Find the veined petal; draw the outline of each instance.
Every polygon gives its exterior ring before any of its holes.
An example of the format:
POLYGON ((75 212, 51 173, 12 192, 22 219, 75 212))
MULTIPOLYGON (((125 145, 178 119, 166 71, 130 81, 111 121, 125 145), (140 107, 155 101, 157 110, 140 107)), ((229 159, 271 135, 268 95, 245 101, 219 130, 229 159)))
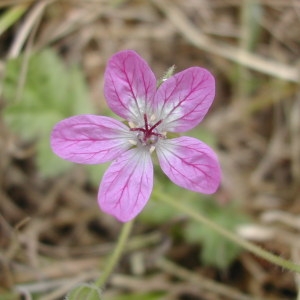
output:
POLYGON ((160 141, 156 149, 160 165, 165 174, 176 184, 184 188, 197 192, 208 194, 214 193, 218 188, 221 178, 221 172, 218 160, 216 155, 212 149, 202 142, 194 138, 188 137, 180 137, 173 139, 160 141))
POLYGON ((114 159, 132 146, 129 141, 134 135, 130 132, 128 127, 122 123, 109 117, 89 115, 78 115, 63 120, 56 124, 51 135, 51 145, 53 152, 62 158, 76 163, 93 164, 103 163, 114 159))
POLYGON ((156 89, 156 80, 152 71, 146 62, 135 52, 131 50, 125 50, 127 51, 122 51, 114 55, 109 61, 105 72, 104 91, 108 106, 118 115, 129 121, 136 122, 143 118, 143 114, 147 110, 146 106, 151 105, 156 89))
POLYGON ((111 165, 104 175, 99 189, 98 198, 98 202, 102 210, 107 213, 112 215, 122 222, 126 222, 129 221, 139 214, 146 204, 150 196, 153 186, 153 166, 149 152, 138 148, 133 148, 125 153, 116 160, 111 165))
POLYGON ((188 131, 193 128, 201 122, 211 105, 215 95, 215 82, 214 78, 209 71, 199 67, 193 67, 176 74, 168 79, 159 87, 154 100, 155 109, 160 113, 159 119, 164 119, 163 123, 165 131, 180 132, 188 131))

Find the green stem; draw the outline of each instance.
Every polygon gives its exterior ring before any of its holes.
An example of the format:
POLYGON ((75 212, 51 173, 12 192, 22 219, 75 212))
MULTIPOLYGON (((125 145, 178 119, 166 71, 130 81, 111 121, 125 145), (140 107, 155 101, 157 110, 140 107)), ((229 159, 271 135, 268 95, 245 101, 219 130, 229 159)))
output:
POLYGON ((106 265, 104 270, 99 278, 95 283, 95 285, 102 288, 107 281, 109 277, 113 271, 119 260, 124 249, 133 225, 133 221, 131 221, 124 224, 121 232, 118 238, 118 241, 116 247, 115 247, 113 252, 106 265))
POLYGON ((25 13, 29 6, 29 4, 24 4, 26 5, 20 5, 14 6, 6 11, 1 17, 0 20, 0 36, 11 26, 17 22, 22 16, 25 13))
POLYGON ((160 193, 158 191, 154 191, 153 194, 157 199, 162 201, 175 208, 179 211, 183 212, 190 216, 193 219, 209 227, 223 236, 247 250, 252 253, 272 263, 289 270, 295 272, 300 273, 300 265, 295 264, 292 262, 275 255, 244 239, 222 227, 221 227, 216 223, 207 218, 203 215, 189 207, 183 204, 179 201, 175 201, 168 196, 160 193))

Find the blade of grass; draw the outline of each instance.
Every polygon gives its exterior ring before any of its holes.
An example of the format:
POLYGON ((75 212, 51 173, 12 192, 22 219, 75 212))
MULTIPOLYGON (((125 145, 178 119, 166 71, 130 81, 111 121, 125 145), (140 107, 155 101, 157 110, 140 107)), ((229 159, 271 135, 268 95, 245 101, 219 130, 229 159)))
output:
MULTIPOLYGON (((256 46, 257 39, 259 35, 260 31, 260 26, 258 21, 262 14, 262 9, 260 3, 257 2, 257 0, 243 0, 241 6, 240 16, 241 20, 241 28, 240 41, 239 46, 243 51, 247 51, 252 53, 256 46)), ((237 94, 236 99, 247 100, 252 91, 255 87, 252 73, 243 64, 237 64, 237 79, 236 90, 237 94)))
POLYGON ((9 28, 13 25, 23 16, 30 4, 29 2, 28 4, 18 5, 13 7, 9 9, 4 13, 0 19, 0 36, 9 28))
POLYGON ((28 14, 22 25, 17 33, 17 35, 13 43, 8 55, 9 58, 16 58, 19 54, 26 40, 30 34, 35 25, 40 19, 43 14, 45 9, 50 3, 54 1, 55 0, 46 0, 38 2, 37 3, 31 10, 28 14))

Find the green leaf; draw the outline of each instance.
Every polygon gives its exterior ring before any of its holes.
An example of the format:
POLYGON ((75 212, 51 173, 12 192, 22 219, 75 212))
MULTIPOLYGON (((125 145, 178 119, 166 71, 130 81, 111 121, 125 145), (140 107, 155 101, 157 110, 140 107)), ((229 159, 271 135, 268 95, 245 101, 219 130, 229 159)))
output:
POLYGON ((5 122, 9 125, 11 129, 20 135, 23 139, 28 140, 32 140, 38 138, 48 137, 54 124, 63 118, 59 112, 51 111, 47 111, 40 107, 31 107, 22 102, 23 103, 18 104, 14 104, 7 107, 4 112, 4 118, 5 122))
POLYGON ((50 176, 56 175, 66 170, 71 164, 64 161, 56 157, 52 152, 49 144, 50 134, 53 127, 57 122, 72 115, 88 113, 92 112, 87 86, 82 73, 77 65, 67 68, 61 58, 53 50, 45 50, 39 53, 34 54, 29 58, 24 85, 19 75, 24 73, 24 59, 22 56, 7 62, 5 76, 3 84, 3 96, 7 103, 4 113, 4 120, 8 126, 25 140, 32 141, 37 141, 37 163, 41 172, 45 175, 50 176))
POLYGON ((85 167, 88 172, 89 177, 89 181, 92 185, 97 186, 99 186, 99 184, 105 172, 108 168, 110 164, 110 162, 106 163, 105 163, 97 165, 85 165, 85 167))
POLYGON ((83 73, 81 71, 78 66, 72 66, 69 73, 68 98, 70 102, 71 100, 72 104, 72 110, 69 114, 87 114, 92 112, 93 110, 90 104, 90 100, 89 93, 83 73))
MULTIPOLYGON (((223 270, 229 267, 229 266, 234 260, 240 252, 241 248, 231 241, 205 226, 201 226, 198 222, 190 221, 184 229, 184 236, 187 241, 191 243, 199 243, 202 247, 200 254, 201 261, 205 264, 217 267, 223 270)), ((247 222, 248 218, 240 212, 238 210, 234 205, 227 204, 226 206, 221 206, 212 200, 209 199, 198 202, 194 201, 195 209, 199 210, 201 214, 205 214, 205 216, 210 218, 211 220, 232 231, 239 225, 247 222)))
MULTIPOLYGON (((141 221, 148 224, 157 225, 167 223, 165 222, 178 215, 178 211, 172 208, 168 205, 160 201, 155 201, 158 200, 152 197, 147 204, 145 208, 138 217, 141 221)), ((186 199, 189 192, 179 187, 169 180, 162 172, 159 168, 155 168, 155 179, 154 188, 161 194, 167 194, 172 197, 174 197, 174 201, 177 201, 179 199, 186 199)))
POLYGON ((96 286, 88 284, 82 284, 74 289, 66 296, 66 300, 100 300, 102 299, 101 294, 101 290, 96 286))
POLYGON ((161 292, 148 292, 150 293, 136 294, 131 294, 119 296, 115 296, 114 295, 113 300, 151 300, 161 300, 165 299, 165 293, 161 292))
POLYGON ((41 138, 37 143, 37 163, 38 169, 42 171, 45 176, 51 177, 64 172, 64 171, 68 169, 73 165, 71 162, 64 160, 53 154, 52 150, 50 146, 50 142, 49 139, 41 138))
POLYGON ((210 146, 214 148, 215 148, 216 144, 216 139, 214 135, 208 130, 203 126, 200 125, 191 131, 190 130, 189 135, 194 137, 200 140, 210 146))
POLYGON ((157 225, 163 224, 168 220, 169 220, 173 217, 178 214, 178 212, 167 205, 161 202, 156 202, 155 200, 151 199, 152 200, 148 201, 147 205, 143 211, 139 214, 138 218, 143 222, 148 224, 157 225))

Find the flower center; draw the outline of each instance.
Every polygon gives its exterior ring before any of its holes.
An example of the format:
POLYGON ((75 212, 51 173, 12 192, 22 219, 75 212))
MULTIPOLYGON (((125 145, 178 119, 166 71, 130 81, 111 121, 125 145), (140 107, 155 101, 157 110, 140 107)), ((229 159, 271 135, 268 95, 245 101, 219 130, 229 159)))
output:
POLYGON ((148 119, 146 114, 144 114, 144 126, 142 127, 134 127, 129 130, 138 132, 137 137, 140 143, 145 146, 150 145, 150 146, 154 144, 158 141, 159 138, 165 138, 165 135, 160 133, 159 132, 157 127, 162 123, 162 119, 157 122, 153 124, 149 123, 148 119))

